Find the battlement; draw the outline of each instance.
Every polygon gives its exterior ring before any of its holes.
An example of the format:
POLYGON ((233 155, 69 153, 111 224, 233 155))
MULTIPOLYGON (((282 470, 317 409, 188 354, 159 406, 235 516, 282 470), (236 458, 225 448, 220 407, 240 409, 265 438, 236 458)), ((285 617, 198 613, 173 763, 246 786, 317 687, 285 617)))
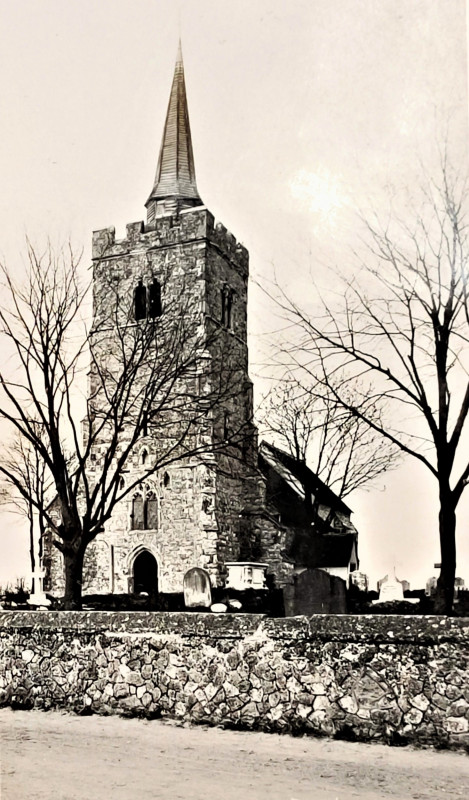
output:
POLYGON ((215 222, 214 216, 203 206, 184 210, 177 215, 159 216, 149 227, 142 221, 130 223, 126 226, 126 238, 117 240, 113 226, 92 232, 92 259, 98 260, 123 256, 136 249, 154 247, 169 247, 190 242, 206 240, 212 244, 236 266, 243 274, 247 275, 249 258, 247 249, 219 222, 215 222))

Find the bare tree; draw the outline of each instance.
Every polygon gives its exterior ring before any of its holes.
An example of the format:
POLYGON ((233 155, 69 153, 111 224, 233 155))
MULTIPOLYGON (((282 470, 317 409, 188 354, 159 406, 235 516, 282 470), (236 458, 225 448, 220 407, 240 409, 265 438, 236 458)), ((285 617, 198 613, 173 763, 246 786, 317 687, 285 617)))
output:
MULTIPOLYGON (((342 499, 358 488, 371 485, 382 474, 395 466, 399 452, 394 445, 386 441, 360 417, 343 406, 331 392, 326 392, 323 385, 309 381, 303 384, 293 375, 287 375, 284 380, 269 393, 263 402, 259 411, 262 427, 298 461, 308 465, 319 478, 342 499)), ((380 412, 375 403, 367 398, 363 400, 362 412, 380 424, 380 412)), ((350 398, 357 396, 355 385, 345 390, 350 398)), ((339 385, 347 381, 343 375, 334 382, 339 385)))
POLYGON ((0 465, 0 472, 27 504, 38 513, 41 526, 54 532, 54 544, 63 554, 65 574, 65 608, 80 609, 83 562, 86 548, 103 529, 117 503, 129 495, 142 480, 173 462, 190 457, 203 457, 217 449, 240 445, 250 430, 248 423, 231 432, 229 443, 223 435, 216 436, 222 404, 237 394, 241 377, 232 343, 230 352, 224 352, 229 343, 217 326, 209 323, 204 314, 193 313, 194 296, 178 279, 178 292, 164 290, 174 275, 159 276, 165 306, 163 315, 135 320, 134 298, 120 275, 111 275, 105 293, 93 297, 93 326, 87 334, 84 318, 90 289, 81 285, 79 260, 70 249, 56 254, 50 247, 41 255, 28 245, 28 276, 23 285, 16 282, 4 267, 3 306, 0 310, 0 330, 4 353, 9 352, 8 369, 0 375, 1 394, 0 415, 37 456, 56 492, 54 503, 48 503, 30 485, 16 462, 6 458, 0 465), (148 463, 123 484, 122 473, 131 461, 136 445, 146 441, 157 444, 148 463), (82 379, 88 369, 88 390, 83 392, 82 379))
MULTIPOLYGON (((31 590, 33 594, 36 589, 34 574, 42 559, 42 550, 45 532, 44 517, 37 512, 38 507, 44 507, 50 494, 51 485, 46 464, 40 455, 37 449, 32 446, 30 442, 17 433, 12 443, 4 449, 2 456, 5 469, 1 487, 3 498, 3 502, 26 519, 28 523, 29 546, 32 577, 31 590), (24 492, 18 492, 17 485, 24 487, 24 492)), ((32 428, 36 427, 36 433, 40 438, 40 427, 31 419, 30 424, 32 428)))
POLYGON ((354 277, 338 276, 340 302, 322 296, 322 311, 312 316, 283 293, 280 302, 286 315, 298 325, 299 343, 295 353, 297 363, 333 396, 341 407, 367 424, 369 428, 424 466, 435 479, 439 498, 439 530, 441 565, 437 591, 437 611, 448 613, 452 610, 456 561, 456 510, 469 479, 468 434, 469 389, 467 351, 469 340, 468 264, 469 249, 466 210, 466 188, 450 175, 450 170, 445 162, 440 183, 428 182, 419 212, 410 213, 403 221, 393 214, 385 225, 380 223, 377 215, 366 223, 369 243, 354 277), (372 390, 365 393, 351 383, 365 380, 372 390), (345 371, 351 377, 338 383, 336 375, 345 371), (381 409, 378 418, 369 412, 376 408, 381 409))

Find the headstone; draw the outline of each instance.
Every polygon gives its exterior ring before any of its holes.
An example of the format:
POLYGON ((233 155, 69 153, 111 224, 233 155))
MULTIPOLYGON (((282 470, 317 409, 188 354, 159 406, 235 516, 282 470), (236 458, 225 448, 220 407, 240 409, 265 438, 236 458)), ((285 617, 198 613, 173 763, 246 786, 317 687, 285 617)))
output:
POLYGON ((283 592, 285 611, 286 617, 303 615, 310 616, 314 614, 347 614, 347 601, 345 581, 320 569, 308 568, 293 576, 293 583, 284 587, 283 592))
POLYGON ((34 580, 35 591, 32 593, 27 601, 28 605, 45 608, 50 607, 50 601, 45 594, 43 590, 43 582, 45 575, 44 571, 39 570, 31 574, 31 576, 34 580))
POLYGON ((395 577, 389 577, 381 584, 379 596, 379 603, 385 602, 400 601, 404 599, 402 584, 395 577))
POLYGON ((211 611, 214 613, 224 613, 227 611, 227 607, 228 606, 223 603, 216 603, 211 606, 211 611))
POLYGON ((210 579, 209 575, 203 568, 194 567, 187 571, 183 580, 184 601, 186 608, 210 608, 212 603, 210 579))

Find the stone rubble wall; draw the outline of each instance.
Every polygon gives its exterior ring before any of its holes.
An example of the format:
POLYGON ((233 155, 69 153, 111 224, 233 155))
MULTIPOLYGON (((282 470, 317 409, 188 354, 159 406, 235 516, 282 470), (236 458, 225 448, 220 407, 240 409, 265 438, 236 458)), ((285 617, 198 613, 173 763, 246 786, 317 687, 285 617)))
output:
POLYGON ((15 707, 64 709, 80 713, 121 714, 151 717, 164 716, 186 721, 275 731, 298 732, 367 740, 469 748, 469 620, 433 617, 365 616, 328 616, 269 619, 260 615, 216 615, 195 613, 85 612, 0 612, 0 703, 15 707))

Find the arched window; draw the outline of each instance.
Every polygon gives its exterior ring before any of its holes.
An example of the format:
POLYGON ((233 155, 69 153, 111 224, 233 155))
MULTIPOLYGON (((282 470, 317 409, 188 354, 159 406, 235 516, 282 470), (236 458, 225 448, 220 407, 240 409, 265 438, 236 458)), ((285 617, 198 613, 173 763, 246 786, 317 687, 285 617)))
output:
POLYGON ((226 327, 231 330, 232 324, 232 314, 233 298, 233 294, 232 290, 229 290, 227 295, 226 306, 226 327))
POLYGON ((158 499, 153 493, 149 493, 145 498, 144 511, 144 515, 145 529, 153 530, 158 528, 158 499))
POLYGON ((221 292, 221 324, 225 327, 229 329, 231 328, 232 322, 233 290, 228 286, 224 285, 221 292))
POLYGON ((229 412, 225 409, 223 417, 223 439, 228 440, 232 434, 230 422, 231 422, 231 416, 229 412))
POLYGON ((170 475, 166 472, 164 473, 163 484, 165 488, 170 488, 170 475))
POLYGON ((149 287, 148 308, 148 314, 149 318, 154 319, 161 316, 162 312, 161 297, 161 287, 159 283, 155 278, 149 287))
POLYGON ((147 314, 147 296, 146 288, 143 283, 142 279, 140 279, 139 282, 134 291, 134 316, 137 321, 145 319, 147 314))
POLYGON ((131 530, 156 530, 159 526, 159 504, 158 497, 152 491, 148 491, 144 489, 142 494, 135 495, 132 500, 131 525, 131 530))
POLYGON ((144 521, 144 499, 142 495, 136 495, 132 501, 131 526, 132 530, 145 530, 144 521))
POLYGON ((146 464, 148 457, 148 452, 145 448, 141 453, 140 458, 141 464, 144 465, 146 464))

